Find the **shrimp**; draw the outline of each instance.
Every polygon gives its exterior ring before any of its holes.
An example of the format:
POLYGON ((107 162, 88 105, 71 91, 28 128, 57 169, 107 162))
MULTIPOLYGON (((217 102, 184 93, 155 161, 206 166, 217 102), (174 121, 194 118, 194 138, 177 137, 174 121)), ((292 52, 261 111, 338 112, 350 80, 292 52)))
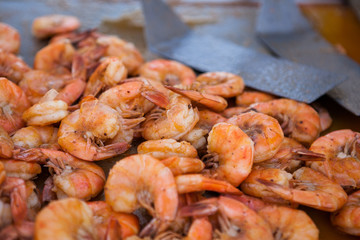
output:
POLYGON ((278 99, 266 102, 256 103, 250 106, 254 110, 258 111, 276 118, 279 122, 283 130, 285 136, 293 138, 303 144, 309 145, 319 136, 321 128, 319 115, 317 113, 313 108, 306 104, 289 99, 278 99))
POLYGON ((11 138, 13 142, 15 147, 21 149, 26 149, 42 147, 45 148, 58 148, 57 141, 57 137, 58 129, 54 127, 50 126, 42 126, 44 127, 36 126, 25 127, 20 129, 15 132, 11 138))
POLYGON ((321 105, 317 103, 313 103, 312 106, 318 113, 320 118, 321 131, 324 131, 330 127, 332 123, 332 119, 329 113, 326 108, 322 107, 321 105))
POLYGON ((31 68, 20 58, 13 54, 5 52, 1 49, 0 50, 0 76, 5 77, 16 83, 17 83, 22 80, 24 76, 27 72, 31 70, 31 68))
POLYGON ((359 171, 360 165, 359 161, 360 157, 360 133, 347 129, 344 130, 340 130, 334 131, 324 136, 319 138, 311 145, 310 150, 317 153, 324 154, 326 159, 325 161, 313 161, 308 163, 308 166, 315 170, 319 171, 337 183, 344 187, 360 187, 360 178, 359 171))
POLYGON ((194 71, 190 68, 178 62, 169 60, 161 59, 157 59, 146 63, 139 68, 138 72, 141 77, 150 78, 161 82, 165 85, 171 85, 171 86, 179 84, 185 85, 191 85, 195 81, 196 77, 194 71))
POLYGON ((106 237, 109 231, 108 227, 111 227, 111 221, 114 220, 119 224, 119 229, 121 229, 121 234, 120 238, 123 239, 133 235, 137 235, 139 231, 139 221, 135 215, 117 212, 114 212, 111 208, 106 202, 102 201, 96 201, 92 202, 88 202, 87 205, 91 208, 93 212, 97 235, 102 239, 107 239, 106 237))
MULTIPOLYGON (((1 162, 0 163, 0 185, 5 181, 6 177, 6 172, 4 164, 1 162)), ((1 228, 1 223, 0 226, 1 228)))
POLYGON ((171 139, 163 139, 159 140, 151 140, 145 141, 140 144, 137 149, 138 154, 149 154, 154 157, 160 160, 171 157, 175 156, 182 157, 196 158, 197 156, 197 150, 189 143, 184 141, 180 142, 175 141, 177 140, 171 139))
POLYGON ((87 200, 99 194, 102 190, 105 183, 105 175, 103 169, 96 164, 78 159, 64 152, 55 150, 39 148, 34 148, 22 152, 17 155, 17 159, 33 162, 35 161, 46 164, 50 169, 53 174, 53 179, 55 187, 53 191, 57 194, 58 200, 66 197, 75 197, 81 199, 87 200))
POLYGON ((176 216, 178 203, 178 193, 173 175, 169 169, 158 160, 148 155, 143 155, 139 154, 124 158, 116 163, 110 171, 109 176, 105 185, 105 198, 107 203, 111 206, 114 211, 119 212, 131 213, 141 206, 147 209, 155 219, 149 227, 145 227, 145 232, 140 233, 140 235, 151 235, 163 226, 167 226, 170 222, 174 220, 176 216))
POLYGON ((340 185, 329 179, 321 173, 306 167, 302 167, 292 174, 293 178, 291 181, 292 186, 288 187, 266 180, 259 179, 258 181, 266 186, 271 191, 286 200, 297 203, 317 209, 330 212, 333 212, 341 208, 347 202, 347 195, 340 185))
POLYGON ((212 129, 215 124, 222 122, 226 122, 228 120, 221 115, 217 113, 213 112, 209 110, 200 110, 199 113, 199 117, 200 117, 199 121, 197 125, 199 128, 208 130, 209 131, 212 129))
POLYGON ((208 172, 209 175, 227 181, 231 184, 236 187, 250 174, 253 163, 254 149, 254 142, 238 127, 228 123, 217 123, 212 129, 208 137, 208 158, 205 164, 209 167, 208 172))
POLYGON ((131 43, 123 40, 115 36, 107 35, 105 36, 101 36, 96 39, 96 43, 102 46, 106 47, 104 55, 111 57, 113 56, 118 58, 122 61, 126 68, 129 75, 134 75, 138 68, 143 64, 144 60, 137 48, 131 43))
POLYGON ((200 159, 194 158, 184 157, 172 156, 174 157, 169 157, 165 159, 161 160, 161 161, 164 165, 170 169, 174 176, 176 176, 189 173, 198 173, 202 171, 204 169, 205 165, 200 159))
POLYGON ((159 99, 166 102, 166 98, 168 97, 168 90, 158 83, 153 80, 142 78, 132 78, 119 85, 113 87, 109 89, 102 93, 99 97, 99 101, 108 105, 120 112, 122 116, 127 117, 131 117, 142 116, 155 107, 154 102, 158 103, 159 99))
POLYGON ((14 144, 12 140, 6 131, 0 126, 0 158, 9 158, 12 156, 14 147, 14 144))
POLYGON ((344 206, 339 211, 332 213, 331 218, 331 223, 337 228, 341 231, 351 235, 360 236, 360 221, 359 223, 360 209, 359 205, 360 201, 360 191, 357 191, 348 196, 348 200, 344 206))
POLYGON ((52 15, 48 15, 36 18, 33 22, 32 25, 32 34, 36 37, 41 39, 42 38, 46 38, 54 35, 73 31, 79 28, 80 27, 80 23, 79 19, 73 16, 70 16, 54 14, 52 15))
POLYGON ((167 88, 176 93, 184 96, 199 104, 204 106, 214 111, 220 112, 224 110, 225 110, 228 105, 227 101, 222 97, 220 96, 203 93, 200 92, 195 90, 185 90, 175 87, 170 86, 166 86, 167 88))
POLYGON ((249 110, 248 107, 244 107, 238 106, 236 107, 231 107, 226 109, 222 112, 220 113, 222 116, 226 118, 230 118, 236 115, 239 115, 243 113, 248 111, 249 110))
POLYGON ((198 124, 189 132, 180 139, 180 140, 189 142, 194 147, 198 150, 200 150, 206 147, 207 142, 205 136, 207 135, 209 131, 205 129, 198 127, 199 121, 198 124))
POLYGON ((178 95, 171 95, 169 101, 169 102, 166 106, 165 110, 159 109, 155 109, 147 115, 146 120, 143 125, 142 136, 147 140, 152 140, 168 138, 172 138, 178 140, 192 130, 196 124, 199 120, 199 116, 197 108, 193 108, 189 99, 183 97, 178 95))
POLYGON ((24 111, 30 107, 30 103, 27 98, 24 92, 15 84, 11 82, 5 78, 0 78, 0 126, 4 128, 9 134, 24 126, 24 122, 21 117, 24 111))
POLYGON ((241 76, 225 72, 209 72, 200 75, 197 77, 191 88, 194 90, 197 90, 203 93, 220 96, 227 98, 235 97, 243 92, 244 86, 244 82, 241 76))
POLYGON ((255 91, 244 91, 244 92, 236 97, 236 105, 243 107, 247 107, 255 103, 264 102, 270 101, 275 99, 275 97, 273 95, 266 93, 255 91))
POLYGON ((69 74, 74 54, 75 54, 75 50, 70 41, 66 39, 62 41, 53 43, 46 46, 37 52, 34 59, 34 69, 46 71, 55 74, 69 74))
POLYGON ((236 125, 242 130, 251 138, 254 143, 254 163, 262 162, 273 157, 279 149, 283 140, 284 136, 282 129, 277 120, 267 115, 261 113, 251 112, 253 111, 239 115, 235 116, 227 120, 228 123, 236 125))
POLYGON ((19 51, 20 45, 20 35, 18 31, 14 28, 7 24, 3 23, 0 22, 0 49, 2 49, 4 51, 12 53, 16 53, 19 51))
POLYGON ((50 239, 56 240, 71 239, 97 239, 93 213, 90 207, 84 202, 75 198, 69 198, 65 199, 54 201, 41 210, 36 217, 35 226, 35 233, 34 238, 35 240, 50 239))
POLYGON ((0 161, 4 167, 7 176, 9 177, 13 177, 20 178, 25 180, 29 180, 35 177, 39 174, 41 173, 41 167, 39 164, 31 162, 20 161, 11 159, 6 159, 8 160, 0 160, 0 161))
POLYGON ((303 161, 323 161, 325 157, 323 154, 316 153, 308 150, 294 139, 288 138, 285 137, 281 144, 279 149, 276 153, 272 158, 257 164, 255 166, 259 167, 268 168, 276 168, 284 170, 288 172, 293 172, 297 169, 300 168, 303 161))
POLYGON ((100 63, 100 64, 95 70, 90 77, 85 89, 84 96, 90 95, 97 96, 101 90, 115 86, 127 77, 127 70, 122 62, 119 58, 115 57, 108 57, 100 63))
POLYGON ((27 122, 27 125, 44 126, 59 122, 69 114, 68 110, 67 112, 68 107, 67 103, 61 100, 54 100, 58 96, 58 92, 56 90, 52 89, 43 96, 37 104, 35 104, 25 111, 22 116, 23 120, 27 122))
POLYGON ((218 226, 214 231, 214 239, 267 239, 273 239, 271 228, 266 221, 255 212, 239 201, 228 197, 220 196, 218 199, 214 198, 204 200, 182 208, 180 211, 180 216, 203 216, 217 214, 218 226))
POLYGON ((110 107, 96 100, 94 101, 88 101, 81 104, 81 108, 72 113, 62 120, 60 126, 58 133, 58 144, 66 151, 78 158, 89 161, 101 160, 115 156, 124 152, 130 147, 126 142, 120 142, 114 143, 104 146, 103 142, 116 136, 121 126, 120 116, 118 112, 110 107))

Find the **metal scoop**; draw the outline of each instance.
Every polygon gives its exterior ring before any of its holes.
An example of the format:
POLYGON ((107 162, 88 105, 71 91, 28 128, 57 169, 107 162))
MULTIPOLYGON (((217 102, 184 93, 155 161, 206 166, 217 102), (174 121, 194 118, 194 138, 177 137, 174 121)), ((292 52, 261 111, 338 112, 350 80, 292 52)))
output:
POLYGON ((271 93, 276 95, 309 103, 315 100, 341 82, 346 78, 343 76, 339 75, 282 59, 278 59, 212 36, 200 35, 193 33, 188 26, 184 24, 174 12, 162 0, 142 0, 142 5, 145 18, 145 31, 148 47, 152 51, 161 56, 182 62, 201 72, 218 71, 225 71, 243 76, 246 85, 259 90, 271 93))
MULTIPOLYGON (((327 93, 340 104, 356 115, 360 115, 360 66, 345 55, 340 54, 334 47, 320 36, 313 28, 302 14, 296 5, 293 0, 264 0, 260 8, 256 30, 260 39, 277 55, 302 64, 306 64, 317 68, 334 72, 342 76, 347 76, 349 79, 336 87, 327 93)), ((317 89, 324 87, 314 82, 312 87, 317 89)))

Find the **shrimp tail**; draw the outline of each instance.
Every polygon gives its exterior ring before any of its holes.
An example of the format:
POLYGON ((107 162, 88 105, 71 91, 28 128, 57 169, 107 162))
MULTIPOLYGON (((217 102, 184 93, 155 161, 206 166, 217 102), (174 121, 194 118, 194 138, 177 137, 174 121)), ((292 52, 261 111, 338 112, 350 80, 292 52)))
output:
POLYGON ((180 94, 184 96, 213 110, 219 112, 225 110, 228 104, 226 100, 223 98, 219 96, 203 93, 197 92, 199 91, 189 90, 185 90, 177 88, 170 86, 165 86, 165 87, 174 92, 180 94))
POLYGON ((154 236, 159 232, 160 228, 161 224, 162 226, 161 220, 157 219, 158 218, 153 218, 142 230, 139 234, 140 237, 143 238, 149 236, 153 237, 154 236))
POLYGON ((21 190, 18 188, 14 188, 10 195, 10 197, 11 201, 10 201, 12 216, 13 216, 15 225, 20 226, 25 220, 27 216, 27 212, 26 197, 21 194, 21 190))
POLYGON ((225 181, 218 180, 202 176, 201 174, 188 174, 186 175, 182 175, 178 176, 175 178, 177 186, 178 192, 178 193, 182 194, 185 193, 203 191, 211 191, 223 193, 242 194, 241 191, 229 183, 225 181))
POLYGON ((48 203, 52 201, 52 200, 56 200, 56 193, 53 191, 52 190, 55 186, 53 181, 53 177, 51 176, 49 176, 46 180, 44 184, 44 187, 42 192, 41 199, 42 203, 48 203))
POLYGON ((97 148, 97 153, 94 155, 93 160, 101 160, 109 158, 123 153, 129 149, 131 145, 125 142, 118 142, 120 143, 116 143, 112 144, 102 147, 97 148))
POLYGON ((216 202, 211 202, 207 201, 210 199, 208 199, 204 202, 200 202, 189 205, 184 207, 180 209, 179 214, 180 217, 194 217, 207 216, 212 215, 216 213, 218 209, 216 202))
POLYGON ((122 234, 121 233, 121 226, 117 220, 113 217, 109 220, 109 222, 106 231, 105 238, 103 239, 108 240, 114 240, 121 239, 122 234))
POLYGON ((154 91, 148 90, 143 92, 142 91, 141 95, 151 102, 163 108, 165 108, 168 106, 169 102, 169 100, 167 96, 162 93, 158 91, 154 91))
POLYGON ((317 153, 306 149, 300 148, 302 149, 294 149, 292 152, 292 154, 296 155, 294 157, 294 159, 298 160, 307 161, 325 161, 325 155, 323 154, 317 153))
POLYGON ((17 153, 15 153, 13 157, 14 159, 19 160, 30 162, 46 163, 46 161, 48 157, 44 154, 43 153, 40 148, 32 148, 34 149, 30 149, 17 153))

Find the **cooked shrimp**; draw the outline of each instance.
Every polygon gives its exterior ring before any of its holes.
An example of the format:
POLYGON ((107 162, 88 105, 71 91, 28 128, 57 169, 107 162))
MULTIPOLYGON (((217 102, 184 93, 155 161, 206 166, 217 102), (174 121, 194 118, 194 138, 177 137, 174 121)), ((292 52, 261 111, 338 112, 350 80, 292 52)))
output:
POLYGON ((244 92, 236 97, 236 105, 244 107, 247 107, 254 103, 265 102, 270 101, 275 99, 275 97, 273 95, 266 93, 255 91, 244 91, 244 92))
POLYGON ((359 219, 360 213, 360 191, 357 191, 349 195, 348 200, 344 206, 339 211, 332 213, 331 220, 332 224, 341 231, 351 235, 360 236, 360 223, 359 219))
POLYGON ((341 186, 329 179, 321 173, 318 172, 310 168, 304 167, 294 172, 290 188, 273 182, 259 179, 260 183, 264 184, 267 188, 275 193, 283 199, 325 211, 333 212, 341 208, 347 202, 347 195, 341 186))
POLYGON ((358 170, 360 167, 360 133, 347 129, 341 130, 334 131, 324 136, 319 138, 311 145, 310 150, 317 153, 324 154, 327 160, 323 161, 316 161, 308 163, 310 167, 318 171, 319 171, 344 187, 356 187, 360 186, 360 175, 358 170))
MULTIPOLYGON (((0 163, 0 186, 5 180, 6 176, 6 172, 4 164, 1 162, 0 163)), ((1 228, 1 223, 0 226, 1 228)))
POLYGON ((55 187, 53 190, 59 199, 67 197, 75 197, 81 199, 87 200, 97 195, 102 191, 105 181, 105 175, 103 169, 96 164, 78 159, 64 152, 55 150, 39 148, 34 148, 22 152, 17 155, 17 159, 34 162, 35 161, 47 164, 53 174, 53 178, 55 187))
POLYGON ((278 120, 283 130, 285 136, 293 138, 303 144, 310 145, 319 135, 321 129, 319 116, 315 110, 307 104, 288 99, 279 99, 266 102, 256 103, 250 106, 253 109, 271 116, 278 120))
POLYGON ((248 109, 249 111, 248 107, 242 107, 239 106, 235 107, 231 107, 226 109, 222 112, 220 114, 226 118, 230 118, 236 115, 239 115, 247 111, 248 109))
POLYGON ((313 103, 312 106, 318 113, 320 118, 321 131, 324 131, 330 127, 332 123, 332 119, 329 113, 326 108, 322 107, 321 105, 317 103, 313 103))
POLYGON ((231 184, 236 187, 250 174, 253 163, 254 147, 253 141, 237 126, 227 123, 217 123, 212 129, 208 137, 208 158, 205 163, 209 168, 207 170, 209 175, 227 181, 231 184))
POLYGON ((104 146, 102 142, 115 137, 119 130, 121 122, 119 113, 110 107, 95 100, 96 101, 88 101, 81 104, 81 108, 72 113, 62 120, 58 133, 58 143, 64 150, 77 157, 87 161, 101 160, 115 156, 124 152, 129 148, 129 144, 122 142, 118 142, 104 146))
POLYGON ((146 233, 151 235, 164 225, 165 226, 175 219, 177 211, 178 201, 178 195, 174 177, 170 170, 166 167, 158 160, 148 155, 142 155, 140 154, 127 157, 116 163, 110 171, 105 187, 105 198, 107 203, 111 206, 114 211, 128 213, 132 212, 141 206, 145 208, 151 213, 155 220, 152 224, 151 229, 146 228, 146 233))
POLYGON ((5 77, 16 83, 17 83, 22 80, 26 72, 30 71, 31 69, 22 59, 18 57, 13 54, 5 52, 0 49, 0 76, 5 77))
POLYGON ((199 117, 200 117, 199 121, 197 125, 199 128, 208 130, 209 131, 212 129, 215 124, 228 121, 228 120, 221 115, 217 113, 213 112, 209 110, 200 110, 199 113, 199 117))
POLYGON ((52 89, 43 96, 37 104, 35 104, 25 111, 22 116, 23 120, 28 123, 26 125, 44 126, 59 122, 69 114, 68 110, 67 112, 68 107, 67 103, 61 100, 54 100, 58 96, 58 92, 56 90, 52 89))
POLYGON ((88 81, 85 89, 84 96, 90 95, 97 96, 101 90, 112 87, 118 84, 127 77, 127 70, 122 62, 119 58, 115 57, 108 57, 100 63, 100 64, 95 70, 90 77, 88 81))
POLYGON ((209 72, 200 75, 197 77, 191 88, 194 90, 197 90, 203 93, 220 96, 227 98, 234 97, 242 93, 244 86, 244 82, 241 76, 225 72, 209 72))
POLYGON ((97 235, 101 239, 108 239, 109 231, 114 231, 114 229, 108 229, 112 228, 111 221, 114 220, 119 224, 118 230, 121 230, 121 234, 118 238, 124 239, 128 237, 133 235, 137 235, 139 231, 139 221, 135 215, 117 212, 114 212, 111 208, 106 202, 102 201, 96 201, 92 202, 87 202, 88 206, 92 209, 94 217, 94 221, 96 229, 97 235))
POLYGON ((171 86, 179 84, 186 85, 191 85, 195 81, 196 77, 194 71, 190 68, 178 62, 169 60, 161 59, 157 59, 146 63, 139 68, 138 72, 141 77, 150 78, 161 82, 165 85, 171 85, 171 86))
POLYGON ((137 48, 132 43, 128 42, 125 41, 115 36, 112 36, 109 35, 105 36, 101 36, 97 38, 96 43, 107 48, 104 54, 106 56, 111 56, 118 57, 123 63, 127 69, 127 71, 130 75, 134 75, 135 71, 143 64, 143 58, 137 48))
POLYGON ((40 147, 47 148, 52 147, 57 148, 57 135, 58 129, 51 126, 42 126, 44 127, 36 126, 28 126, 30 127, 25 127, 18 130, 17 130, 11 138, 16 148, 25 149, 36 148, 40 147))
POLYGON ((228 105, 227 101, 222 97, 220 96, 203 93, 193 90, 185 90, 175 87, 170 86, 166 86, 167 88, 176 93, 184 96, 199 104, 204 106, 214 111, 220 112, 224 110, 228 105))
POLYGON ((169 102, 166 106, 165 110, 161 109, 155 109, 148 115, 146 120, 143 125, 142 136, 147 140, 152 140, 168 138, 172 138, 177 140, 191 131, 199 120, 199 116, 197 108, 193 108, 189 99, 178 95, 171 95, 169 102))
POLYGON ((198 173, 202 171, 204 169, 205 165, 200 159, 195 158, 183 157, 174 156, 165 159, 161 161, 164 165, 170 169, 174 176, 190 173, 198 173))
POLYGON ((24 92, 15 84, 11 82, 5 78, 0 78, 0 126, 4 128, 9 134, 24 126, 24 123, 21 117, 24 111, 30 107, 30 103, 27 98, 24 92))
POLYGON ((12 156, 14 147, 14 144, 12 140, 6 131, 0 126, 0 158, 9 158, 12 156))
POLYGON ((293 172, 299 168, 300 168, 303 161, 323 161, 325 157, 323 154, 316 153, 308 150, 294 139, 288 138, 285 137, 281 144, 279 149, 274 156, 270 159, 256 164, 258 166, 265 168, 276 168, 284 170, 288 172, 293 172))
POLYGON ((50 239, 56 240, 71 239, 97 239, 96 232, 94 225, 94 217, 91 208, 83 201, 73 198, 65 199, 54 201, 41 210, 36 217, 35 226, 35 233, 34 238, 35 240, 50 239))
MULTIPOLYGON (((194 147, 198 150, 200 150, 206 147, 207 142, 205 136, 208 134, 209 130, 203 129, 199 127, 196 126, 198 126, 197 124, 194 128, 180 139, 181 140, 189 142, 194 147)), ((199 122, 198 123, 199 125, 199 122)))
POLYGON ((58 34, 74 31, 80 27, 80 23, 79 19, 73 16, 70 16, 54 14, 50 15, 39 17, 35 19, 34 20, 32 24, 32 33, 35 37, 40 38, 44 38, 52 36, 58 34))
POLYGON ((171 139, 163 139, 159 140, 151 140, 145 141, 140 144, 137 149, 138 154, 149 154, 158 159, 163 159, 175 156, 182 157, 196 158, 197 156, 197 152, 195 148, 189 143, 184 141, 180 142, 175 141, 177 140, 171 139))
POLYGON ((4 51, 13 53, 17 53, 20 47, 20 35, 18 31, 14 28, 7 24, 0 22, 0 49, 2 49, 4 51))
POLYGON ((34 69, 46 71, 55 74, 69 74, 74 54, 75 54, 75 50, 70 41, 65 39, 64 41, 58 42, 53 43, 46 46, 37 52, 34 59, 34 69))
POLYGON ((8 177, 13 177, 20 178, 26 180, 32 179, 41 173, 41 167, 39 164, 31 162, 20 161, 11 159, 7 159, 9 160, 0 160, 0 161, 3 165, 5 170, 8 177))
POLYGON ((185 207, 180 210, 180 215, 185 216, 203 216, 217 214, 218 224, 219 227, 214 231, 214 239, 267 239, 273 239, 271 228, 266 221, 255 212, 242 203, 234 199, 222 196, 217 199, 214 198, 205 200, 185 207))
POLYGON ((236 125, 242 130, 251 138, 254 143, 254 163, 262 162, 273 157, 279 149, 283 140, 284 136, 283 132, 280 125, 276 119, 267 115, 260 113, 252 112, 248 112, 243 114, 235 116, 227 120, 228 123, 236 125))

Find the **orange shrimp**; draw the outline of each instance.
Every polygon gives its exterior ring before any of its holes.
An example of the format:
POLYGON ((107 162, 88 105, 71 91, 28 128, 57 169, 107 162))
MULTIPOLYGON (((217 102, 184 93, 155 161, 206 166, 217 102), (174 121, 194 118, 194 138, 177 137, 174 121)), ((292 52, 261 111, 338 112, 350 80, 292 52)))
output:
POLYGON ((11 138, 13 142, 15 147, 21 149, 26 149, 42 147, 43 148, 58 148, 57 137, 58 129, 54 127, 50 126, 42 126, 44 127, 36 126, 28 126, 30 127, 25 127, 18 130, 13 134, 11 138))
POLYGON ((14 55, 15 54, 8 53, 0 49, 0 76, 5 77, 14 82, 17 83, 22 80, 24 76, 27 72, 31 70, 31 68, 20 58, 14 55))
POLYGON ((0 158, 9 158, 12 156, 14 147, 14 144, 12 140, 6 131, 0 126, 0 158))
POLYGON ((275 97, 273 95, 266 93, 255 91, 244 91, 244 92, 236 97, 236 105, 243 107, 247 107, 251 105, 252 104, 260 102, 265 102, 270 101, 275 99, 275 97))
POLYGON ((4 51, 12 53, 16 53, 19 51, 20 45, 20 35, 18 31, 14 28, 7 24, 0 22, 0 49, 2 49, 4 51))

